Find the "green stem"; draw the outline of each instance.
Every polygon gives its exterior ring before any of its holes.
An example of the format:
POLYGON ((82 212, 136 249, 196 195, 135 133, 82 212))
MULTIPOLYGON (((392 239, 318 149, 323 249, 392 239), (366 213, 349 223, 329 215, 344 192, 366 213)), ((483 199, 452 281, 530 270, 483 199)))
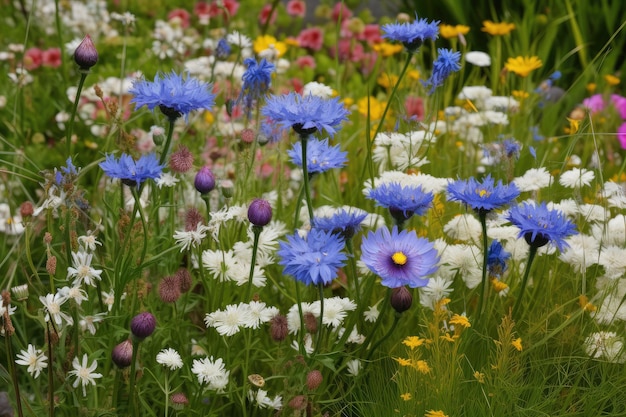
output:
POLYGON ((256 226, 256 225, 252 227, 254 235, 253 247, 252 252, 251 264, 248 282, 248 287, 246 292, 246 296, 244 300, 249 300, 252 287, 253 278, 256 261, 258 248, 259 237, 262 230, 262 226, 256 226))
POLYGON ((135 381, 136 367, 136 363, 139 347, 139 342, 133 336, 132 343, 133 348, 132 355, 130 372, 129 389, 129 403, 128 412, 130 416, 134 416, 138 415, 135 411, 135 381))
POLYGON ((168 131, 166 141, 164 147, 163 147, 160 159, 160 165, 164 165, 171 145, 175 124, 176 118, 168 118, 169 122, 168 131))
POLYGON ((309 218, 311 225, 314 219, 312 201, 311 197, 310 182, 308 172, 307 149, 308 135, 300 135, 302 150, 302 160, 303 178, 303 182, 309 218))
POLYGON ((386 312, 390 305, 392 290, 393 289, 389 288, 387 294, 388 302, 384 303, 382 309, 379 314, 374 326, 371 331, 366 337, 362 345, 361 346, 367 350, 368 343, 373 336, 380 325, 386 312))
POLYGON ((165 394, 165 417, 168 417, 169 415, 169 372, 167 369, 165 372, 164 388, 165 394))
MULTIPOLYGON (((147 230, 146 221, 143 209, 141 205, 140 197, 141 191, 135 187, 131 187, 132 192, 135 200, 135 210, 139 213, 143 231, 143 238, 142 253, 138 263, 138 265, 142 265, 143 261, 145 258, 147 251, 147 245, 148 237, 147 230)), ((133 217, 136 215, 133 213, 133 217)), ((131 229, 129 232, 133 230, 131 229)))
POLYGON ((22 403, 17 375, 17 373, 13 356, 11 341, 11 332, 5 327, 5 342, 7 357, 8 365, 10 373, 14 388, 15 396, 15 401, 17 406, 18 412, 18 417, 23 417, 22 403))
MULTIPOLYGON (((324 314, 324 286, 323 282, 319 282, 318 286, 320 301, 320 312, 318 330, 318 336, 314 352, 314 356, 318 352, 323 338, 324 330, 323 318, 324 314)), ((348 330, 345 331, 348 333, 348 330)))
POLYGON ((367 356, 366 358, 366 362, 368 362, 372 356, 374 352, 393 332, 397 326, 398 323, 401 316, 401 313, 396 313, 394 316, 394 320, 392 325, 387 332, 379 341, 375 343, 369 351, 367 356))
POLYGON ((46 322, 47 336, 48 360, 48 391, 49 413, 49 417, 54 417, 54 389, 53 368, 52 364, 54 363, 53 357, 52 342, 52 337, 50 329, 50 322, 46 322))
POLYGON ((67 156, 70 157, 72 156, 72 143, 71 139, 73 131, 75 118, 76 117, 77 109, 80 99, 85 80, 90 71, 81 70, 80 72, 81 76, 79 82, 75 98, 71 115, 70 114, 69 124, 66 131, 66 142, 67 156))
POLYGON ((354 285, 355 295, 355 301, 357 305, 360 305, 360 286, 359 279, 357 275, 356 260, 354 251, 353 238, 349 238, 345 240, 347 253, 348 253, 348 261, 349 273, 350 275, 348 279, 353 281, 354 285))
POLYGON ((479 211, 479 218, 481 225, 482 229, 483 251, 483 265, 481 285, 482 290, 482 294, 479 300, 478 313, 477 322, 480 322, 487 304, 488 302, 487 298, 488 296, 489 286, 487 282, 488 256, 488 242, 486 220, 486 213, 479 211))
POLYGON ((261 30, 261 34, 263 35, 266 33, 270 23, 271 18, 278 5, 280 2, 280 0, 274 0, 272 4, 271 8, 266 21, 265 21, 261 30))
POLYGON ((302 187, 300 190, 298 197, 296 201, 295 215, 294 224, 293 228, 295 229, 299 226, 298 225, 300 210, 302 202, 302 198, 304 194, 304 183, 302 187))
POLYGON ((528 261, 526 265, 524 274, 522 282, 519 293, 518 299, 517 299, 512 312, 512 316, 514 319, 518 318, 517 314, 519 309, 521 306, 521 302, 527 283, 533 261, 537 252, 538 247, 534 246, 530 246, 529 256, 528 261))

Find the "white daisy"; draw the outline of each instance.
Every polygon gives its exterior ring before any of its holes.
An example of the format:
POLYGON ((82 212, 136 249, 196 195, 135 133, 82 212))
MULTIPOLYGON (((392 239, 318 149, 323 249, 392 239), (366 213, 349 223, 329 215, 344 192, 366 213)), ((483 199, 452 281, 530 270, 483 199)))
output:
POLYGON ((88 235, 83 235, 78 237, 78 241, 81 246, 85 251, 88 250, 92 252, 96 250, 97 245, 101 246, 103 244, 102 243, 98 241, 94 235, 90 233, 86 234, 88 235))
POLYGON ((41 350, 36 348, 33 345, 29 344, 26 350, 22 350, 17 356, 18 360, 14 361, 19 365, 28 366, 27 370, 35 379, 39 376, 41 371, 48 366, 46 362, 48 358, 41 350))
POLYGON ((376 322, 377 319, 379 315, 378 304, 371 306, 363 313, 365 321, 373 323, 376 322))
POLYGON ((48 294, 44 297, 43 295, 39 297, 40 302, 43 304, 45 312, 46 313, 44 318, 46 322, 53 320, 57 326, 61 326, 64 320, 68 325, 73 325, 73 320, 71 316, 61 311, 61 305, 69 299, 59 291, 55 294, 48 294))
POLYGON ((95 379, 101 378, 102 374, 93 372, 97 369, 97 360, 94 360, 92 364, 88 366, 88 358, 87 354, 83 354, 82 363, 80 363, 77 357, 74 358, 72 363, 73 369, 67 373, 76 377, 76 379, 73 384, 74 388, 78 387, 79 383, 82 385, 83 392, 83 396, 86 396, 86 386, 89 384, 96 385, 95 379))
POLYGON ((191 372, 197 377, 198 381, 201 385, 207 385, 207 389, 218 390, 224 389, 227 384, 230 371, 226 370, 223 360, 220 358, 214 360, 212 356, 210 358, 206 357, 201 359, 193 359, 191 372))
POLYGON ((163 172, 160 176, 160 177, 155 180, 156 183, 159 188, 166 187, 173 187, 180 181, 177 177, 172 174, 168 172, 163 172))
POLYGON ((438 276, 437 277, 431 278, 426 286, 420 288, 419 291, 420 303, 425 307, 434 310, 435 305, 441 300, 448 297, 453 291, 451 287, 454 281, 438 276))
POLYGON ((605 359, 611 362, 618 363, 623 363, 626 358, 623 351, 624 343, 623 339, 614 332, 601 331, 593 333, 586 338, 584 343, 587 354, 594 359, 605 359))
POLYGON ((468 51, 464 56, 466 62, 476 66, 483 67, 487 67, 491 65, 491 59, 490 55, 484 52, 480 51, 468 51))
POLYGON ((95 336, 96 330, 95 324, 100 322, 104 320, 106 313, 96 313, 98 314, 83 316, 79 321, 79 326, 83 332, 87 331, 91 334, 95 336))
POLYGON ((81 285, 83 282, 88 285, 95 286, 96 284, 96 280, 100 281, 102 270, 97 270, 91 267, 91 265, 93 254, 83 251, 71 253, 73 262, 73 266, 67 268, 68 279, 73 277, 75 286, 81 285))
POLYGON ((332 88, 324 84, 317 82, 313 81, 304 85, 303 90, 303 96, 311 95, 320 97, 324 99, 329 99, 333 96, 333 92, 332 88))
POLYGON ((178 352, 171 348, 167 348, 162 350, 157 354, 156 359, 157 363, 158 363, 173 371, 174 370, 182 368, 183 362, 178 352))
POLYGON ((198 223, 195 230, 185 231, 176 231, 173 237, 176 241, 176 245, 180 246, 181 248, 180 252, 194 248, 198 247, 201 244, 203 239, 206 238, 207 232, 209 228, 201 223, 198 223))
POLYGON ((577 189, 591 184, 595 177, 594 172, 583 168, 572 168, 572 169, 561 174, 559 179, 559 183, 563 186, 569 188, 577 189))

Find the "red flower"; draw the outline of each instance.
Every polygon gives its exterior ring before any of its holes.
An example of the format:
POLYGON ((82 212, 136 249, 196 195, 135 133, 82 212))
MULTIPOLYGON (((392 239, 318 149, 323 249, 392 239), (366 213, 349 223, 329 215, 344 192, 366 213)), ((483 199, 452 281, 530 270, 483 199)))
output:
POLYGON ((43 51, 38 48, 30 48, 25 52, 23 61, 24 63, 24 67, 29 71, 39 68, 42 64, 43 58, 43 51))
POLYGON ((47 67, 53 68, 57 68, 61 66, 61 52, 59 48, 50 48, 50 49, 43 51, 41 56, 42 60, 42 64, 47 67))
POLYGON ((291 0, 287 3, 286 7, 286 11, 290 16, 303 18, 305 16, 306 10, 306 6, 304 1, 298 0, 291 0))
POLYGON ((190 24, 190 16, 189 12, 184 9, 175 9, 170 12, 169 12, 167 17, 168 21, 172 21, 172 20, 176 19, 179 21, 182 28, 188 28, 190 24))
POLYGON ((321 29, 317 27, 302 30, 298 36, 297 40, 298 40, 300 47, 308 48, 314 51, 318 51, 322 48, 323 44, 323 33, 321 29))

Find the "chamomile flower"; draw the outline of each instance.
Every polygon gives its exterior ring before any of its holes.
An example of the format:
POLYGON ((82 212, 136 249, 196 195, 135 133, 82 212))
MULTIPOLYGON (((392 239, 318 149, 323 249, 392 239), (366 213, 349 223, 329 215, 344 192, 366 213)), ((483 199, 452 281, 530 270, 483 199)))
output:
POLYGON ((157 363, 158 363, 169 369, 173 371, 174 370, 182 368, 183 362, 181 358, 179 353, 175 350, 171 348, 167 348, 162 350, 157 354, 156 359, 157 363))
POLYGON ((90 384, 96 386, 96 379, 102 378, 102 374, 94 372, 97 368, 97 360, 94 360, 89 366, 89 359, 87 354, 84 354, 80 363, 78 357, 75 357, 72 362, 73 370, 69 371, 68 374, 73 376, 76 378, 72 387, 77 388, 81 383, 83 392, 83 396, 86 396, 86 386, 90 384))
POLYGON ((26 350, 22 350, 19 354, 16 355, 18 359, 15 362, 20 365, 28 366, 27 370, 31 375, 32 377, 37 378, 40 374, 43 369, 47 368, 47 356, 41 351, 43 350, 37 349, 33 344, 29 344, 26 350))

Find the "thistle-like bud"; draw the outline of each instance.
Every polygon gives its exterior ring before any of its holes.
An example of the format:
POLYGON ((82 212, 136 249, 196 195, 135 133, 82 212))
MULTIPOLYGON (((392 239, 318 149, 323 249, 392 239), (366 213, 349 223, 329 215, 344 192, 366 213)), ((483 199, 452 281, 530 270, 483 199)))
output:
POLYGON ((190 403, 189 402, 185 394, 181 392, 177 392, 177 393, 172 394, 171 398, 172 407, 176 410, 182 410, 186 406, 190 403))
POLYGON ((269 202, 263 199, 254 199, 251 203, 248 210, 248 218, 251 223, 255 226, 262 227, 266 225, 271 221, 272 215, 272 209, 269 202))
POLYGON ((131 321, 130 328, 132 333, 136 338, 140 340, 144 339, 149 336, 154 332, 156 325, 156 319, 151 313, 147 312, 143 312, 136 315, 131 321))
POLYGON ((216 184, 214 175, 208 166, 203 166, 197 173, 194 181, 194 185, 197 191, 203 194, 207 194, 214 189, 216 184))
POLYGON ((413 300, 412 295, 406 287, 402 286, 403 287, 393 288, 390 301, 391 305, 397 313, 402 313, 410 308, 412 304, 413 300))
POLYGON ((270 333, 273 340, 277 342, 281 342, 287 337, 288 333, 288 325, 287 318, 280 314, 273 317, 270 322, 270 333))
POLYGON ((86 35, 85 37, 76 49, 74 53, 74 59, 76 63, 77 63, 81 70, 88 70, 96 64, 98 60, 98 53, 92 40, 90 36, 86 35))
POLYGON ((133 353, 133 347, 131 339, 127 339, 120 343, 113 348, 111 355, 112 361, 120 368, 125 368, 131 365, 133 353))
POLYGON ((312 370, 307 374, 306 381, 307 388, 311 391, 312 391, 318 388, 321 383, 322 383, 323 379, 322 373, 318 370, 312 370))

